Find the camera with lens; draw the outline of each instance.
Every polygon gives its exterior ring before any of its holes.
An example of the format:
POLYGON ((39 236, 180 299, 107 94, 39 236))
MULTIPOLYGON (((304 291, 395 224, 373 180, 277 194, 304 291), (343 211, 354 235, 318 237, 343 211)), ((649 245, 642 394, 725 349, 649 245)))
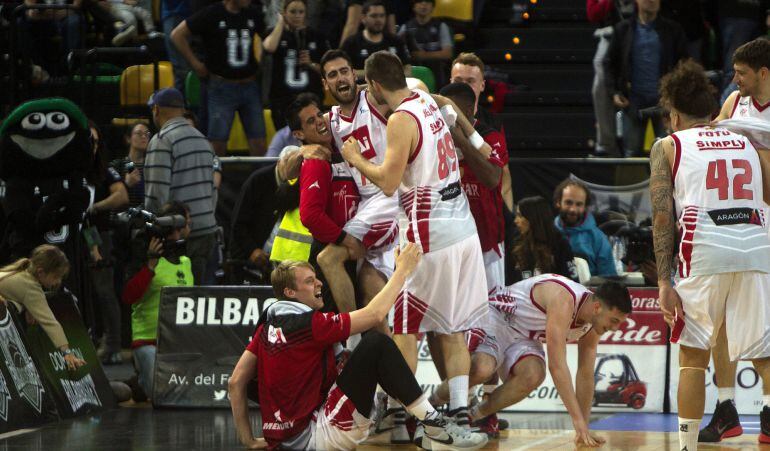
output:
POLYGON ((186 223, 186 218, 181 215, 158 216, 148 211, 137 208, 131 208, 122 213, 117 214, 115 220, 119 226, 127 226, 130 231, 131 238, 144 237, 148 241, 154 237, 159 239, 165 242, 165 238, 175 230, 185 227, 186 223))
POLYGON ((624 239, 626 246, 626 251, 624 261, 638 265, 650 261, 654 262, 655 260, 652 231, 651 227, 647 226, 628 225, 619 229, 616 235, 624 239))

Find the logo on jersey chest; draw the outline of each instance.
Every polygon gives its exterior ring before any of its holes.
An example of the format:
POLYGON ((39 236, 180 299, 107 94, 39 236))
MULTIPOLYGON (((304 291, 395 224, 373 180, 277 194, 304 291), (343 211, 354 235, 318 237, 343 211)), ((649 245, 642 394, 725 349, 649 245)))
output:
POLYGON ((734 208, 730 209, 724 209, 707 211, 715 225, 719 226, 728 225, 745 224, 762 225, 762 219, 760 216, 759 210, 748 208, 734 208))

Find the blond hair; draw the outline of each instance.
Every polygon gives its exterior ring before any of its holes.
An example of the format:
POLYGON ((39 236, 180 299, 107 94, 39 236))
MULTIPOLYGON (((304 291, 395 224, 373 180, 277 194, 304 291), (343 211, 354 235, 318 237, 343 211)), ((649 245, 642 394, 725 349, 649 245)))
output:
POLYGON ((271 283, 276 297, 280 299, 285 297, 284 290, 287 288, 292 289, 296 289, 295 269, 300 268, 306 268, 315 271, 312 265, 305 261, 287 260, 280 263, 271 273, 271 283))
POLYGON ((46 244, 35 247, 29 258, 22 258, 10 264, 0 268, 0 272, 18 273, 27 270, 33 274, 40 270, 46 274, 60 274, 65 275, 69 270, 70 265, 66 256, 62 250, 55 246, 46 244))

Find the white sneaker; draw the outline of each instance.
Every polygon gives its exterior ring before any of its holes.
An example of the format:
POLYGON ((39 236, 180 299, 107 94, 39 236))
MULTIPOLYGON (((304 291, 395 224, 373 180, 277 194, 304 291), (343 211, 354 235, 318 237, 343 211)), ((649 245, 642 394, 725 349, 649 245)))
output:
POLYGON ((404 408, 391 408, 386 410, 384 415, 376 424, 374 434, 380 434, 386 432, 390 432, 390 444, 410 444, 411 440, 405 423, 406 419, 406 412, 404 408))
POLYGON ((424 426, 425 436, 422 441, 422 449, 443 450, 476 450, 486 445, 488 441, 486 434, 471 432, 453 422, 446 420, 440 413, 434 412, 421 422, 424 426), (426 445, 431 446, 426 449, 426 445))

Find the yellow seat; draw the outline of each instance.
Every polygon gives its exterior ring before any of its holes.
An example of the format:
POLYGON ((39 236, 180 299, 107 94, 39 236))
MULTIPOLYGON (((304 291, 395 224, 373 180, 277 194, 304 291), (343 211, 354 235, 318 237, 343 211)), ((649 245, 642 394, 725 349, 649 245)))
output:
POLYGON ((433 12, 433 17, 452 19, 460 21, 473 21, 473 0, 436 0, 433 12))
MULTIPOLYGON (((130 66, 125 69, 122 74, 120 80, 120 102, 121 106, 136 106, 145 105, 154 91, 154 71, 152 63, 147 65, 130 66)), ((173 69, 171 63, 167 61, 162 61, 158 63, 158 72, 159 78, 158 89, 173 87, 174 81, 173 69)))
MULTIPOLYGON (((228 151, 239 153, 244 151, 248 153, 249 148, 247 138, 238 112, 236 112, 231 128, 227 146, 228 151)), ((268 146, 276 132, 272 119, 272 113, 270 109, 264 109, 263 114, 265 125, 266 135, 265 140, 266 146, 268 146)))

